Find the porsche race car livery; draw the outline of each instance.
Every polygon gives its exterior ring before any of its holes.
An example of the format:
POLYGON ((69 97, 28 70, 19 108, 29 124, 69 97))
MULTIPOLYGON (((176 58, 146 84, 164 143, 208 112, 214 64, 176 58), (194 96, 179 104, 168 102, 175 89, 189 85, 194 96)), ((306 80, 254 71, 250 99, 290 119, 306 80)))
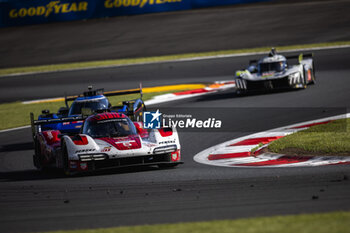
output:
POLYGON ((53 123, 75 121, 79 119, 75 118, 69 118, 42 120, 34 121, 31 114, 33 136, 35 147, 35 153, 33 157, 34 165, 39 169, 54 167, 63 169, 66 174, 73 174, 78 172, 96 170, 108 168, 142 165, 157 165, 161 167, 170 167, 175 166, 181 163, 179 138, 175 128, 164 128, 147 130, 143 128, 142 122, 133 122, 124 113, 106 112, 92 115, 83 120, 84 122, 80 133, 75 135, 62 134, 59 130, 42 130, 43 125, 53 123))

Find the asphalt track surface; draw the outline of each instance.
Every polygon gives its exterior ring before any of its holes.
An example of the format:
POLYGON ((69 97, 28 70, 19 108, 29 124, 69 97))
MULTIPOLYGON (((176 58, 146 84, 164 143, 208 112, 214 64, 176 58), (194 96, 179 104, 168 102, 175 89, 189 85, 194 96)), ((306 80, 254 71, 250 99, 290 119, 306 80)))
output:
MULTIPOLYGON (((65 93, 68 95, 76 95, 86 91, 88 86, 91 85, 95 88, 104 88, 106 91, 138 88, 140 82, 145 87, 149 87, 163 85, 185 83, 196 83, 211 82, 219 80, 232 80, 233 75, 237 69, 242 69, 247 67, 249 59, 255 59, 259 56, 245 56, 220 59, 211 59, 199 61, 185 62, 164 63, 145 65, 136 65, 113 68, 81 70, 82 71, 59 72, 18 76, 0 77, 0 103, 18 101, 39 99, 57 97, 63 97, 65 93)), ((331 80, 338 78, 338 73, 349 69, 346 63, 350 59, 349 48, 342 50, 333 50, 317 51, 313 52, 316 58, 315 64, 317 71, 328 72, 336 72, 331 80)), ((332 92, 332 89, 326 89, 325 92, 332 92)), ((345 89, 348 87, 343 85, 341 87, 345 89)), ((298 54, 296 53, 289 53, 292 55, 298 54)), ((306 54, 311 51, 305 51, 306 54)), ((321 96, 325 93, 319 93, 321 96)))
MULTIPOLYGON (((306 168, 244 169, 215 167, 199 164, 193 161, 193 156, 202 150, 222 142, 260 130, 265 130, 285 125, 339 113, 349 107, 350 87, 348 60, 350 55, 350 49, 335 49, 315 52, 317 68, 317 84, 300 91, 292 91, 239 97, 235 95, 234 90, 156 106, 161 107, 175 106, 193 109, 212 106, 234 109, 235 114, 220 116, 225 119, 232 118, 232 130, 224 132, 181 132, 182 153, 184 164, 175 169, 161 170, 155 167, 115 170, 69 178, 64 177, 58 172, 42 174, 33 168, 32 159, 33 148, 29 129, 18 130, 0 134, 0 232, 25 232, 51 230, 91 228, 146 224, 183 222, 222 219, 232 219, 249 217, 322 212, 341 210, 350 210, 350 167, 344 165, 306 168), (266 111, 269 107, 276 110, 266 111), (300 107, 306 110, 300 112, 300 107)), ((213 60, 132 67, 138 71, 154 69, 154 75, 163 66, 174 66, 179 76, 186 77, 185 73, 192 67, 194 75, 197 67, 206 67, 210 62, 213 70, 226 70, 228 76, 231 72, 232 64, 239 65, 247 62, 247 57, 213 60)), ((209 81, 220 79, 221 75, 211 74, 204 78, 209 81)), ((112 69, 97 71, 112 73, 112 69)), ((207 110, 214 112, 214 107, 207 110)))
POLYGON ((162 55, 212 51, 270 46, 303 44, 350 40, 350 16, 348 12, 350 5, 349 0, 277 0, 270 3, 251 4, 166 13, 119 17, 60 23, 20 27, 0 28, 0 68, 22 66, 63 63, 121 58, 144 57, 162 55))

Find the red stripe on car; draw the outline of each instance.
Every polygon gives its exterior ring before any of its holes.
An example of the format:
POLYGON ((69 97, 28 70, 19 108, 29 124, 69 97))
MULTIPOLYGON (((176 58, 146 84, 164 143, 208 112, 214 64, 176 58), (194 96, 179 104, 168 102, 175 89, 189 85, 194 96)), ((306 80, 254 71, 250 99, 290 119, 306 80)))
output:
POLYGON ((167 137, 172 135, 173 133, 172 128, 162 128, 158 129, 158 130, 162 137, 167 137))
POLYGON ((82 136, 78 135, 74 137, 73 136, 73 141, 75 145, 86 145, 88 144, 88 140, 86 136, 82 136))

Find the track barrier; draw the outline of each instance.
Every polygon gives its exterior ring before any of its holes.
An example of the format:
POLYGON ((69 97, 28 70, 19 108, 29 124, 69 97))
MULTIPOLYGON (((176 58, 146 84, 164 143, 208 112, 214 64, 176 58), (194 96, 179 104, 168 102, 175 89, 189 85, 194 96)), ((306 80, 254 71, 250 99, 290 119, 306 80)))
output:
POLYGON ((270 0, 29 0, 0 0, 0 27, 16 26, 54 22, 80 20, 95 18, 101 18, 119 16, 152 13, 193 9, 207 7, 257 2, 268 1, 270 0))

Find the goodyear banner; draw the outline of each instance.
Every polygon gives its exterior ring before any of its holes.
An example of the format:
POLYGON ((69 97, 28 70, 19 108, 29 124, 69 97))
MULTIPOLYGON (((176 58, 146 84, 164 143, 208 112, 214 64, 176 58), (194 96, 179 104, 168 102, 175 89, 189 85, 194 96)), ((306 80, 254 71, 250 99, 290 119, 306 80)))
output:
POLYGON ((123 15, 128 15, 149 13, 182 10, 186 10, 196 8, 232 4, 264 1, 268 0, 0 0, 0 27, 23 25, 43 23, 50 22, 79 20, 92 18, 107 17, 123 15))
POLYGON ((170 11, 183 10, 191 9, 191 0, 104 0, 103 10, 98 12, 102 15, 98 15, 97 17, 111 16, 124 15, 141 14, 145 13, 160 12, 170 11))
POLYGON ((9 0, 7 1, 0 1, 0 11, 1 17, 0 26, 9 26, 20 25, 33 24, 57 21, 68 21, 80 19, 84 19, 91 18, 94 14, 95 9, 96 5, 96 1, 80 0, 34 0, 9 0))

